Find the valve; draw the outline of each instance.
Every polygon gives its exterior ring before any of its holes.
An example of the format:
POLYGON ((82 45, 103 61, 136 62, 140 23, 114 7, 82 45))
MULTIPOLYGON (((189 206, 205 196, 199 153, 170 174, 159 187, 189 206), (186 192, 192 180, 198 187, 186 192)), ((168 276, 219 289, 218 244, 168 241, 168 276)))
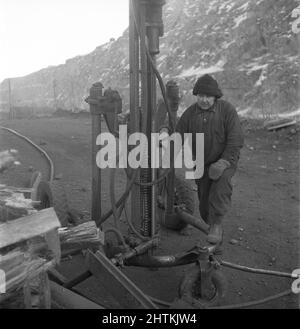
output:
POLYGON ((145 0, 141 2, 146 6, 146 28, 148 40, 148 45, 149 51, 151 55, 155 55, 159 54, 159 37, 162 37, 164 32, 163 30, 162 9, 163 5, 165 4, 165 0, 145 0))
POLYGON ((170 106, 170 110, 176 112, 178 109, 179 102, 180 98, 179 93, 179 87, 175 80, 171 80, 167 82, 166 87, 166 92, 167 96, 170 106))
POLYGON ((104 91, 104 95, 102 97, 102 92, 103 86, 100 82, 96 82, 98 83, 93 84, 90 90, 90 95, 84 100, 90 105, 91 113, 94 114, 98 114, 113 113, 118 114, 122 112, 122 100, 117 90, 113 90, 110 88, 104 91))

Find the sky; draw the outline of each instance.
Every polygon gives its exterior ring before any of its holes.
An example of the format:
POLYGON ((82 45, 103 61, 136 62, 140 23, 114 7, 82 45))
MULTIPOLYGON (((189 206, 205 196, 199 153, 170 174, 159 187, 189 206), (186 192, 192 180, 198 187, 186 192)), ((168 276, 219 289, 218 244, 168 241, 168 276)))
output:
POLYGON ((0 82, 6 78, 23 76, 49 66, 63 64, 67 59, 92 52, 95 48, 107 42, 112 38, 118 38, 128 26, 129 22, 129 0, 0 0, 0 82))

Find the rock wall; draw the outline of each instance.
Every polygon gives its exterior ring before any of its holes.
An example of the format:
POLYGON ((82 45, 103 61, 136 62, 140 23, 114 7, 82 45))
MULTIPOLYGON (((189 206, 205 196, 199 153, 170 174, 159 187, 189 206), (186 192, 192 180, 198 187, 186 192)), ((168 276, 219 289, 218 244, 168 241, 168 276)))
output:
MULTIPOLYGON (((292 33, 292 11, 298 4, 293 0, 260 0, 256 1, 236 0, 167 0, 164 10, 164 35, 160 41, 160 53, 157 59, 158 68, 165 82, 170 79, 174 79, 179 83, 182 96, 181 110, 194 101, 191 91, 196 79, 204 73, 211 73, 219 82, 226 99, 232 102, 241 112, 256 115, 260 114, 264 115, 294 111, 299 108, 299 34, 292 33)), ((11 79, 12 102, 15 106, 36 108, 38 112, 49 111, 59 108, 75 111, 88 108, 84 101, 93 82, 100 81, 107 87, 111 86, 121 93, 125 111, 129 106, 129 60, 128 29, 121 37, 98 47, 90 54, 69 59, 65 64, 46 68, 24 77, 11 79)), ((8 81, 4 80, 0 86, 0 107, 7 108, 8 98, 8 81)))

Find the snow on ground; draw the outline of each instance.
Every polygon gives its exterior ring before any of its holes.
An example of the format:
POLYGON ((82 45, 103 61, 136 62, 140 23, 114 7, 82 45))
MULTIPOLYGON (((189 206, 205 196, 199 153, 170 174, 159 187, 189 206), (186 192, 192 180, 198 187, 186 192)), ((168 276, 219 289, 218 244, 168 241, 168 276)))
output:
POLYGON ((209 51, 203 51, 198 55, 202 58, 211 54, 211 52, 209 51))
POLYGON ((233 40, 229 42, 226 41, 221 44, 221 48, 224 49, 228 49, 230 45, 234 44, 235 42, 235 40, 233 40))
POLYGON ((121 64, 122 66, 126 64, 125 63, 127 59, 125 58, 120 62, 120 66, 121 64))
POLYGON ((264 69, 262 69, 259 79, 256 81, 255 86, 256 87, 257 87, 261 86, 263 82, 267 77, 267 71, 265 67, 264 69))
POLYGON ((247 2, 241 6, 236 9, 237 10, 238 10, 241 11, 239 10, 243 11, 247 10, 249 6, 249 1, 247 2))
POLYGON ((287 55, 285 57, 287 61, 294 62, 300 59, 300 56, 299 55, 295 55, 291 56, 287 55))
POLYGON ((160 56, 159 56, 157 61, 160 62, 164 61, 167 57, 167 55, 165 54, 160 56))
POLYGON ((226 1, 219 7, 218 14, 221 14, 223 10, 224 8, 226 12, 229 12, 235 4, 235 2, 231 0, 227 0, 229 1, 226 1))
POLYGON ((111 45, 111 42, 109 42, 101 46, 101 49, 104 50, 104 51, 109 49, 111 45))
POLYGON ((188 17, 190 17, 190 15, 188 11, 188 8, 184 8, 183 13, 188 17))
POLYGON ((282 118, 286 118, 300 116, 300 107, 299 109, 292 112, 286 113, 282 113, 278 114, 278 117, 282 118))
POLYGON ((250 66, 247 70, 247 73, 248 75, 253 72, 260 70, 266 70, 268 66, 268 62, 267 64, 262 64, 254 63, 253 63, 251 68, 250 66))
POLYGON ((233 29, 237 28, 243 21, 247 19, 247 12, 235 18, 234 20, 235 26, 234 24, 233 29))
POLYGON ((223 60, 220 60, 219 62, 212 66, 206 68, 200 67, 196 68, 193 66, 190 68, 185 70, 180 74, 176 77, 181 78, 183 78, 191 76, 196 76, 194 75, 200 76, 205 74, 209 74, 219 72, 224 70, 223 67, 225 63, 223 60))
MULTIPOLYGON (((251 118, 265 119, 266 116, 262 113, 261 109, 254 109, 249 107, 245 109, 238 111, 238 114, 240 117, 251 118)), ((291 112, 285 113, 280 113, 268 114, 268 119, 287 118, 292 118, 296 120, 300 120, 300 107, 299 109, 291 112)))
POLYGON ((267 69, 268 65, 268 63, 262 64, 259 63, 260 59, 257 58, 255 62, 250 63, 246 65, 242 65, 238 67, 238 71, 247 71, 247 75, 251 74, 251 73, 259 70, 263 70, 267 69))
POLYGON ((211 0, 208 8, 205 14, 208 15, 209 15, 212 10, 214 10, 218 2, 218 0, 213 0, 212 2, 211 0))

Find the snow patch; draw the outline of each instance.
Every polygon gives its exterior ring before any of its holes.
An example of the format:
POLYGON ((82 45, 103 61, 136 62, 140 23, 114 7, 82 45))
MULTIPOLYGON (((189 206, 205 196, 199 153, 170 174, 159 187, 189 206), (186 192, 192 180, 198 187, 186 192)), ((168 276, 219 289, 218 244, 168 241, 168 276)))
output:
POLYGON ((237 28, 243 21, 247 19, 247 12, 235 18, 234 20, 235 26, 234 24, 233 29, 237 28))
POLYGON ((241 11, 239 10, 243 11, 247 10, 249 6, 249 1, 247 2, 241 6, 236 9, 237 10, 238 10, 241 11))
POLYGON ((267 71, 265 67, 263 70, 262 68, 262 71, 258 80, 256 81, 255 86, 256 87, 257 87, 261 86, 263 82, 267 77, 267 71))
POLYGON ((167 57, 167 55, 163 54, 165 55, 161 55, 158 59, 159 63, 160 62, 164 61, 167 57))
POLYGON ((268 64, 262 64, 254 63, 251 65, 253 66, 247 69, 247 73, 248 75, 253 72, 260 70, 265 70, 268 66, 268 64))
POLYGON ((218 14, 221 14, 224 8, 227 13, 232 9, 232 8, 235 4, 234 1, 232 1, 230 0, 225 2, 219 7, 218 14))
POLYGON ((291 117, 300 116, 300 107, 299 109, 288 113, 281 113, 277 115, 281 118, 287 118, 291 117))
POLYGON ((261 64, 257 61, 255 62, 253 62, 246 65, 239 66, 238 71, 247 71, 247 75, 249 75, 253 72, 260 70, 266 70, 269 64, 268 63, 262 64, 261 64))
POLYGON ((209 13, 214 10, 218 2, 218 0, 213 0, 215 1, 211 1, 207 10, 205 14, 207 15, 211 14, 209 13))
POLYGON ((101 48, 101 49, 105 51, 105 50, 109 50, 111 46, 111 42, 109 42, 99 47, 101 48))
MULTIPOLYGON (((262 113, 258 113, 261 112, 261 109, 253 108, 247 107, 249 108, 243 109, 245 110, 238 111, 238 115, 242 117, 249 118, 256 118, 265 119, 266 116, 262 113)), ((270 119, 287 118, 292 118, 296 120, 299 120, 300 113, 300 109, 294 111, 286 113, 268 114, 268 118, 270 119)))
POLYGON ((230 45, 235 43, 235 40, 233 40, 229 42, 226 41, 222 43, 221 48, 224 49, 228 49, 230 45))
POLYGON ((187 8, 184 8, 183 13, 188 17, 190 17, 190 15, 187 8))
POLYGON ((190 68, 185 70, 180 74, 176 77, 180 78, 183 78, 198 75, 196 76, 201 76, 201 75, 214 73, 223 71, 224 70, 223 67, 225 63, 222 59, 218 63, 212 66, 205 68, 201 67, 195 68, 194 66, 190 68))
POLYGON ((251 108, 246 108, 246 109, 238 111, 238 115, 242 117, 247 116, 247 115, 251 110, 251 108))

